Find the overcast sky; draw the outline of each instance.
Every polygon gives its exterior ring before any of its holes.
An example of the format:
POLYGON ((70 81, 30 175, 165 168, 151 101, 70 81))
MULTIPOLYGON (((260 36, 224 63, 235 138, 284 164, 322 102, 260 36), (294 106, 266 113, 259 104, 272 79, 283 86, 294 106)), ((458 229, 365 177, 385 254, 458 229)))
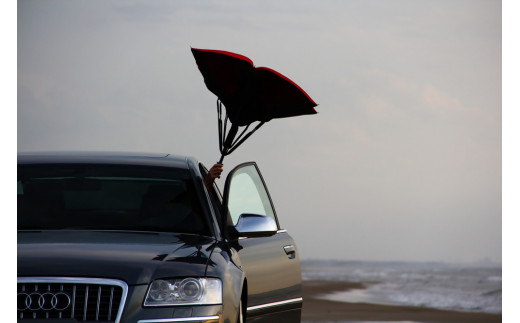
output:
POLYGON ((227 172, 242 161, 257 161, 270 190, 281 223, 296 240, 302 259, 457 261, 501 260, 502 134, 502 69, 501 1, 464 0, 241 1, 85 1, 18 0, 18 76, 17 151, 66 150, 93 150, 163 152, 196 156, 209 167, 219 159, 215 96, 206 89, 189 47, 225 50, 248 56, 256 65, 273 68, 296 82, 319 104, 316 115, 273 120, 265 125, 223 162, 227 172))

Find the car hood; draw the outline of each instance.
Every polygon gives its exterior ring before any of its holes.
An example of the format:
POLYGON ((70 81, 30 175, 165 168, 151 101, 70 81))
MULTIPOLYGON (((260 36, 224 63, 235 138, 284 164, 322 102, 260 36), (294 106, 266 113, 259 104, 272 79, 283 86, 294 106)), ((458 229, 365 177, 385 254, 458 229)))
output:
POLYGON ((113 278, 122 280, 131 285, 136 284, 147 284, 152 280, 158 278, 197 276, 204 276, 216 241, 208 237, 167 233, 122 232, 108 231, 19 231, 18 236, 18 276, 87 277, 113 278))

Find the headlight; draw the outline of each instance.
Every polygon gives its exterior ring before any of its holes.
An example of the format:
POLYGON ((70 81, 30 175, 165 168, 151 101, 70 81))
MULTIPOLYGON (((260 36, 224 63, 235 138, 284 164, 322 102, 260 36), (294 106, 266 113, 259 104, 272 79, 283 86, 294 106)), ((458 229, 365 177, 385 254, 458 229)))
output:
POLYGON ((161 306, 184 305, 197 305, 222 304, 222 284, 220 280, 215 278, 184 278, 186 279, 164 280, 156 280, 151 283, 144 304, 146 306, 161 306))

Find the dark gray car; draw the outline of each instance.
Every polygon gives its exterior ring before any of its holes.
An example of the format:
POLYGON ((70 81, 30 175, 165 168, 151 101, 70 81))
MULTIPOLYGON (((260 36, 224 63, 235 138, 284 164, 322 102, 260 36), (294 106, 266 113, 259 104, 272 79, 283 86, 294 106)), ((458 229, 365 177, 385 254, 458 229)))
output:
POLYGON ((216 186, 210 193, 205 189, 203 179, 207 170, 197 159, 167 155, 87 153, 27 153, 18 155, 18 280, 17 307, 19 321, 72 322, 137 322, 144 323, 179 322, 300 322, 302 304, 299 256, 293 238, 281 227, 265 184, 256 164, 252 162, 239 165, 228 174, 222 198, 216 186))

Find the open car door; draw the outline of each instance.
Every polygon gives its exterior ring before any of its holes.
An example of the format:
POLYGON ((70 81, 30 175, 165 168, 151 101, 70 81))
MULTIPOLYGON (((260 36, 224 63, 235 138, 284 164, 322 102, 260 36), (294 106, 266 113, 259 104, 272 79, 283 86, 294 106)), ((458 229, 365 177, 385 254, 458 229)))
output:
POLYGON ((224 206, 227 216, 228 236, 233 247, 237 253, 241 267, 245 274, 248 294, 247 305, 247 317, 252 319, 256 322, 300 322, 302 302, 301 291, 301 274, 299 256, 295 243, 287 231, 281 228, 269 192, 255 162, 249 162, 240 165, 233 169, 227 177, 224 192, 224 206))

